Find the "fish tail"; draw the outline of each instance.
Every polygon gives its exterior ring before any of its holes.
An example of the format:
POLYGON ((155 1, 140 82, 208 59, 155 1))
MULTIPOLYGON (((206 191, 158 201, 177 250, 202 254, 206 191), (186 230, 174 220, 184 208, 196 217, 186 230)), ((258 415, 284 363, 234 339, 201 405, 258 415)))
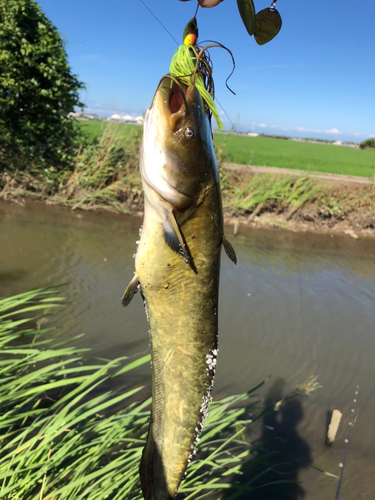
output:
POLYGON ((152 424, 150 424, 146 445, 143 452, 139 470, 142 492, 145 500, 171 500, 176 496, 169 494, 162 464, 162 459, 153 437, 152 424))

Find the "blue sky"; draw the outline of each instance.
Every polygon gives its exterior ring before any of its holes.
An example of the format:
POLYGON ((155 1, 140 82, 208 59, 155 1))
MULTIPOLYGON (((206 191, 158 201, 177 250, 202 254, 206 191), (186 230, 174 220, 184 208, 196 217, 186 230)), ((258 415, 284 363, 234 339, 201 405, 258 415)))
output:
MULTIPOLYGON (((258 46, 253 37, 249 37, 239 16, 235 0, 225 0, 217 8, 199 9, 198 20, 201 41, 209 39, 218 41, 232 50, 236 61, 236 71, 228 83, 237 95, 233 95, 225 88, 225 80, 232 68, 230 56, 222 49, 211 49, 217 100, 240 130, 286 135, 360 141, 375 135, 375 35, 374 26, 375 0, 343 0, 339 2, 288 0, 278 0, 276 5, 284 24, 276 38, 264 46, 258 46)), ((105 117, 114 113, 137 115, 143 114, 149 105, 159 80, 167 71, 177 44, 138 0, 40 0, 41 7, 66 41, 66 49, 72 69, 88 86, 81 96, 89 111, 105 117)), ((185 25, 195 12, 196 1, 182 2, 175 0, 144 0, 154 13, 180 43, 185 25)), ((268 0, 254 0, 256 11, 271 6, 268 0)), ((223 119, 226 130, 231 126, 225 115, 223 119)))

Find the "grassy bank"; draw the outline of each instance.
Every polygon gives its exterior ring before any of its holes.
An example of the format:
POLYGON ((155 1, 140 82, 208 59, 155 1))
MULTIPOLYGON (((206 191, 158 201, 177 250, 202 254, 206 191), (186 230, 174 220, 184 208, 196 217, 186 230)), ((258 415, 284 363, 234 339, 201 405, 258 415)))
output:
MULTIPOLYGON (((139 170, 139 147, 141 139, 141 127, 118 124, 104 124, 100 122, 83 122, 82 127, 91 127, 91 139, 79 148, 71 168, 58 171, 52 169, 31 169, 27 172, 2 172, 0 179, 0 198, 23 203, 26 196, 44 200, 48 203, 63 204, 76 209, 94 209, 99 208, 126 213, 141 213, 143 209, 143 195, 139 170)), ((362 187, 320 185, 318 181, 307 176, 298 177, 272 174, 255 174, 243 169, 230 169, 223 164, 234 159, 229 155, 234 143, 222 142, 240 140, 234 136, 216 136, 216 155, 219 162, 224 211, 227 217, 239 218, 245 223, 257 221, 260 217, 269 216, 277 218, 276 225, 291 220, 315 224, 318 220, 330 229, 346 221, 348 225, 356 230, 375 230, 375 201, 373 184, 369 184, 362 187)), ((374 152, 327 145, 295 143, 276 139, 255 138, 261 143, 271 141, 270 148, 276 154, 272 143, 285 151, 289 148, 321 148, 327 153, 348 155, 357 154, 375 158, 374 152)), ((353 174, 354 168, 346 173, 353 174)), ((272 219, 267 224, 275 224, 272 219)))
MULTIPOLYGON (((48 327, 48 318, 54 308, 63 306, 64 299, 56 294, 56 290, 39 290, 0 300, 0 437, 0 499, 42 500, 115 499, 141 500, 138 468, 148 426, 150 399, 140 400, 141 387, 131 387, 127 381, 130 371, 149 361, 149 355, 135 360, 123 357, 106 362, 102 359, 89 366, 85 361, 85 351, 53 342, 53 333, 48 327)), ((249 442, 249 428, 263 414, 254 398, 256 388, 244 394, 228 397, 210 405, 210 414, 199 442, 197 456, 189 468, 187 477, 181 486, 178 498, 199 500, 215 492, 215 498, 219 498, 224 490, 226 500, 234 500, 252 489, 267 486, 268 456, 263 454, 259 457, 258 448, 249 442), (256 465, 257 474, 243 476, 252 464, 256 465)))
POLYGON ((122 134, 114 124, 108 124, 97 139, 92 139, 77 150, 75 160, 70 169, 56 171, 52 168, 48 169, 31 169, 27 172, 3 172, 0 181, 0 198, 23 202, 24 197, 32 197, 36 199, 42 199, 49 203, 62 204, 70 206, 74 209, 104 208, 126 213, 136 210, 143 210, 143 201, 139 169, 139 145, 141 134, 141 128, 131 128, 128 134, 122 134))
MULTIPOLYGON (((260 166, 267 166, 303 170, 307 172, 314 171, 338 174, 360 176, 373 178, 375 174, 375 150, 364 150, 348 147, 343 147, 326 144, 314 144, 306 142, 300 142, 263 137, 256 137, 238 136, 234 134, 228 134, 214 133, 214 143, 216 148, 225 152, 225 161, 240 164, 248 164, 260 166)), ((90 140, 99 137, 107 125, 99 121, 80 121, 79 125, 90 140)), ((141 127, 123 124, 114 124, 113 129, 116 136, 124 140, 128 137, 135 136, 141 127)))

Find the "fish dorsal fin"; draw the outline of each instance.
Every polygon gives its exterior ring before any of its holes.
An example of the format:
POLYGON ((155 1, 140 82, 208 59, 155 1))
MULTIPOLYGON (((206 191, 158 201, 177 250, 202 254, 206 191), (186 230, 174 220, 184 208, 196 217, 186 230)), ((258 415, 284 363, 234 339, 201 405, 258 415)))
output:
POLYGON ((134 295, 137 291, 138 287, 140 284, 140 282, 136 273, 133 278, 130 282, 125 291, 121 300, 123 307, 126 307, 131 301, 134 295))
POLYGON ((235 264, 237 264, 237 257, 234 248, 224 235, 223 236, 223 245, 226 253, 230 260, 235 264))
POLYGON ((184 260, 195 273, 197 272, 194 265, 188 248, 181 232, 174 214, 172 209, 168 214, 164 222, 163 228, 164 230, 164 239, 166 243, 172 251, 183 257, 184 260))

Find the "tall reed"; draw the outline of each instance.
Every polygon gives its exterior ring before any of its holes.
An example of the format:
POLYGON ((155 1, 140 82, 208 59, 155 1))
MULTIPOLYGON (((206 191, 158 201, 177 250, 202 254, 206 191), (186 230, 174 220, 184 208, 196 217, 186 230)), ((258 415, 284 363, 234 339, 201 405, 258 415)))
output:
MULTIPOLYGON (((53 342, 52 332, 43 320, 35 321, 34 314, 43 312, 44 316, 64 304, 64 298, 53 289, 44 289, 0 300, 0 498, 8 500, 77 500, 82 499, 141 500, 138 468, 147 432, 150 399, 140 400, 143 387, 134 387, 129 384, 129 372, 149 362, 149 355, 132 360, 124 356, 107 362, 99 361, 91 365, 84 361, 85 350, 53 342)), ((229 397, 211 404, 210 413, 198 447, 198 455, 188 470, 188 476, 181 486, 178 498, 201 499, 214 492, 218 499, 224 489, 233 493, 225 498, 233 499, 254 487, 255 478, 250 478, 245 485, 233 484, 231 478, 240 474, 243 465, 255 459, 254 450, 246 437, 246 429, 255 420, 248 415, 250 410, 256 413, 255 389, 244 394, 229 397)))

